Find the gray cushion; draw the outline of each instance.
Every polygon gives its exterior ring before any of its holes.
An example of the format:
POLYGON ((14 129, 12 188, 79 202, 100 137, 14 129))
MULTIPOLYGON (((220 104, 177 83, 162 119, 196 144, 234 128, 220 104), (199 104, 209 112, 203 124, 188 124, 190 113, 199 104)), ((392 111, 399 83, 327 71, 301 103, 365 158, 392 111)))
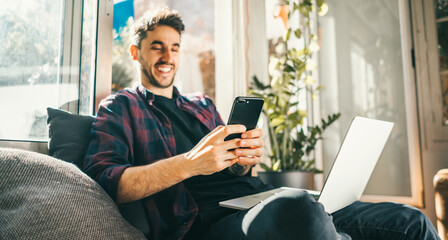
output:
POLYGON ((48 117, 47 121, 49 128, 49 155, 68 162, 73 163, 82 169, 83 159, 90 140, 90 131, 94 117, 92 116, 88 116, 73 114, 69 112, 58 109, 51 108, 47 108, 48 117))
POLYGON ((99 185, 73 165, 42 154, 14 149, 0 148, 0 239, 146 239, 143 235, 122 218, 115 204, 99 185))

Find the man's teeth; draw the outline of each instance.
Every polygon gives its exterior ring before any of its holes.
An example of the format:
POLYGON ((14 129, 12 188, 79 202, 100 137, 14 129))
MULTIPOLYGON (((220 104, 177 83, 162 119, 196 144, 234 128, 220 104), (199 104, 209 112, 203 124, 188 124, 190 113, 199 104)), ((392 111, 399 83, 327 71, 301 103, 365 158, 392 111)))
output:
POLYGON ((169 67, 159 67, 158 70, 164 72, 168 72, 172 69, 169 67))

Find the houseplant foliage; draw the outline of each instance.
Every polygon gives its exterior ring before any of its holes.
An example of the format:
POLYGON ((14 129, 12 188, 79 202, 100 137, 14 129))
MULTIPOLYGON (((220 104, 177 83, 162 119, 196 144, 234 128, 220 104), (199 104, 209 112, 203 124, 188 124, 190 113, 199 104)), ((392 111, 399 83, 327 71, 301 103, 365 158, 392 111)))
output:
POLYGON ((316 144, 322 137, 323 131, 340 117, 340 114, 332 114, 321 120, 321 125, 309 126, 303 122, 307 117, 307 111, 303 109, 301 102, 307 96, 315 97, 315 93, 322 88, 314 83, 312 72, 315 65, 312 60, 312 54, 318 50, 317 36, 310 33, 310 23, 311 15, 317 6, 319 12, 326 11, 327 6, 323 0, 302 0, 293 2, 287 1, 282 9, 288 12, 279 15, 287 16, 286 22, 283 18, 286 29, 282 44, 276 47, 276 56, 271 56, 269 65, 270 83, 266 85, 254 77, 250 91, 252 95, 263 98, 265 102, 263 112, 267 119, 271 146, 270 159, 270 165, 262 163, 260 165, 265 171, 274 172, 291 170, 310 171, 317 173, 323 172, 315 168, 315 161, 312 157, 316 144), (293 29, 288 25, 295 11, 299 13, 300 27, 293 29), (301 49, 291 48, 288 45, 292 37, 302 40, 303 44, 301 49))

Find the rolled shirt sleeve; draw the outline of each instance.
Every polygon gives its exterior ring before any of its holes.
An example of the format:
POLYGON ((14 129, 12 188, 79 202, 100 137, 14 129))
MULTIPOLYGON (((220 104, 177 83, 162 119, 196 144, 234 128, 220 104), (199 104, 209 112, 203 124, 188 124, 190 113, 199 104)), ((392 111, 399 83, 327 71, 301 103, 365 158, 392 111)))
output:
POLYGON ((84 170, 87 174, 98 182, 112 198, 115 202, 117 199, 117 194, 118 184, 122 174, 126 168, 130 167, 133 160, 133 134, 130 126, 131 124, 128 108, 124 102, 120 101, 115 97, 110 97, 101 102, 95 121, 93 123, 91 133, 91 140, 84 159, 84 170))

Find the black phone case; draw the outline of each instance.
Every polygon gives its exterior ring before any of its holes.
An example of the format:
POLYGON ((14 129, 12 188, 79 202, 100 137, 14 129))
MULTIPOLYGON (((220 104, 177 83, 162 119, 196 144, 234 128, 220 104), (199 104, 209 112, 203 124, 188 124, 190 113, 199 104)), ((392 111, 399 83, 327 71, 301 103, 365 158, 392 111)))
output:
MULTIPOLYGON (((248 97, 240 96, 235 98, 229 118, 228 125, 235 124, 241 124, 245 126, 247 130, 251 130, 255 128, 257 124, 264 102, 263 98, 252 97, 248 97)), ((231 134, 225 138, 225 141, 230 140, 236 138, 241 138, 241 134, 231 134)))

